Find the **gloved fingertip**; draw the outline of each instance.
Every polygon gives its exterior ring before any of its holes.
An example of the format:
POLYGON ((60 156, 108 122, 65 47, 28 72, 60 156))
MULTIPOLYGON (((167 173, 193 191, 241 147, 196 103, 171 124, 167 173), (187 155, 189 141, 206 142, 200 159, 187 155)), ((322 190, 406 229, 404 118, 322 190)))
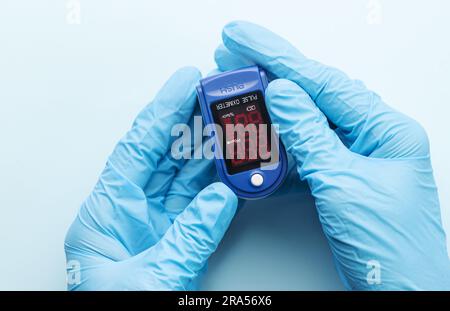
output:
POLYGON ((225 56, 229 55, 230 52, 228 50, 223 44, 220 44, 216 49, 214 53, 214 57, 215 61, 220 60, 225 56))
POLYGON ((251 24, 250 23, 242 20, 236 20, 228 23, 224 26, 222 33, 222 38, 225 38, 232 34, 241 27, 244 26, 244 28, 247 24, 251 24))
POLYGON ((186 79, 189 80, 200 80, 202 76, 200 70, 197 68, 193 66, 184 66, 186 67, 182 67, 175 72, 173 76, 175 77, 179 77, 181 76, 186 79))
POLYGON ((222 33, 222 39, 226 47, 231 48, 237 43, 238 46, 234 48, 236 48, 240 45, 247 45, 254 41, 257 41, 260 34, 264 35, 268 33, 268 30, 260 26, 250 22, 241 20, 237 20, 231 22, 224 26, 222 33))
POLYGON ((199 193, 198 198, 200 205, 203 202, 207 203, 208 208, 218 208, 220 209, 225 208, 229 210, 229 212, 234 213, 237 207, 238 199, 234 192, 228 187, 224 184, 220 182, 216 182, 211 184, 204 189, 199 193))
POLYGON ((289 106, 298 104, 295 99, 300 97, 307 96, 306 92, 301 89, 298 85, 293 82, 289 80, 283 79, 277 79, 271 82, 270 82, 266 90, 265 98, 269 109, 276 117, 279 113, 286 111, 289 106))
POLYGON ((285 79, 277 79, 270 82, 266 90, 266 96, 275 96, 280 93, 288 92, 298 90, 300 87, 295 83, 289 80, 285 79))
POLYGON ((216 49, 214 53, 214 59, 219 69, 223 71, 227 70, 228 59, 232 56, 230 51, 222 44, 220 44, 216 49))
POLYGON ((236 55, 231 52, 221 43, 215 51, 214 58, 218 68, 222 71, 234 70, 242 67, 251 66, 255 64, 254 62, 249 60, 241 55, 236 55))

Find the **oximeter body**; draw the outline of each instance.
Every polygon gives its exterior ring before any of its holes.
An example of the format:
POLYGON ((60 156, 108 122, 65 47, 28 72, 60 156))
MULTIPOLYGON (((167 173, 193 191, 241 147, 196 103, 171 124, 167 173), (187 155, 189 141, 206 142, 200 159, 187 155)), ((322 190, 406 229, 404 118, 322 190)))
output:
POLYGON ((246 199, 259 199, 270 195, 282 184, 287 172, 287 158, 285 149, 272 125, 265 103, 264 95, 268 82, 265 72, 257 66, 253 66, 219 74, 202 79, 197 87, 197 92, 203 118, 205 125, 214 126, 214 155, 217 171, 220 178, 238 197, 246 199), (237 126, 241 125, 253 131, 246 132, 243 136, 227 136, 229 125, 237 126), (258 138, 256 145, 249 141, 249 136, 258 138), (245 154, 238 152, 240 146, 245 154), (223 135, 216 135, 219 129, 223 135), (251 136, 249 132, 256 135, 251 136), (255 148, 258 148, 255 155, 255 148))

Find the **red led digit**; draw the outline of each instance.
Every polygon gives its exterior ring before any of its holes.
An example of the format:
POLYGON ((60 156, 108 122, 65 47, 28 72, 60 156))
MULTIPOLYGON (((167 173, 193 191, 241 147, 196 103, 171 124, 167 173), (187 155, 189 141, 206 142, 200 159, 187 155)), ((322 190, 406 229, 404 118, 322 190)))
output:
MULTIPOLYGON (((229 165, 235 169, 246 166, 251 163, 270 160, 271 154, 270 139, 266 136, 270 135, 270 129, 265 127, 260 129, 261 125, 270 126, 265 119, 266 115, 259 102, 254 99, 245 102, 233 101, 229 101, 232 105, 228 108, 222 108, 218 110, 216 115, 219 119, 225 133, 224 142, 226 145, 224 148, 229 165), (245 128, 236 127, 241 125, 245 128)), ((218 108, 217 104, 215 104, 214 108, 218 108)))
POLYGON ((225 117, 227 118, 222 118, 222 123, 223 125, 230 124, 231 124, 231 117, 225 117))
POLYGON ((249 122, 255 124, 261 124, 262 122, 262 118, 260 112, 256 110, 249 112, 248 117, 249 122))
POLYGON ((248 123, 247 116, 245 113, 240 113, 235 116, 234 124, 243 124, 245 127, 248 123))

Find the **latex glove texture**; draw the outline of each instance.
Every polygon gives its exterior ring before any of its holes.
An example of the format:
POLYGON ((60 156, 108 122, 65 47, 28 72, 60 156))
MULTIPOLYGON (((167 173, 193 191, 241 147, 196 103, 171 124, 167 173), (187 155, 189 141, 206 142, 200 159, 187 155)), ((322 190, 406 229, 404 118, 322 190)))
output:
POLYGON ((138 116, 131 129, 118 144, 109 159, 94 189, 82 206, 66 237, 65 249, 71 275, 78 274, 75 282, 69 282, 69 290, 175 290, 194 289, 210 255, 214 252, 228 227, 237 208, 237 199, 230 189, 221 183, 211 183, 216 175, 212 160, 175 160, 171 155, 171 129, 176 124, 191 124, 193 116, 197 113, 195 87, 201 76, 196 68, 183 68, 176 72, 163 87, 153 101, 138 116))
POLYGON ((329 242, 339 274, 347 288, 361 290, 450 289, 450 265, 446 248, 445 234, 442 226, 437 188, 433 176, 427 134, 419 123, 385 104, 379 96, 366 88, 362 82, 353 80, 340 71, 307 58, 285 40, 266 29, 254 24, 239 21, 228 24, 223 31, 223 44, 216 51, 215 57, 219 68, 224 71, 247 65, 257 64, 267 70, 274 80, 270 83, 266 93, 266 100, 273 122, 280 126, 280 135, 288 151, 296 161, 299 175, 308 182, 324 232, 329 242), (338 127, 331 130, 328 120, 338 127))

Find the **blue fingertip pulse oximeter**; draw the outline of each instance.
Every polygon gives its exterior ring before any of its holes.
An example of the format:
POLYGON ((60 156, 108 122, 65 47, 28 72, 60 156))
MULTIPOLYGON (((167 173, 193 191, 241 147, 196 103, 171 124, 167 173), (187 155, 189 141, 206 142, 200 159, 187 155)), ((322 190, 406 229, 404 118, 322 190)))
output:
POLYGON ((214 125, 214 155, 217 171, 220 178, 238 197, 246 199, 257 199, 265 197, 271 194, 282 184, 287 172, 287 158, 285 149, 272 125, 265 102, 264 96, 268 81, 265 72, 257 66, 253 66, 219 74, 202 79, 197 87, 197 92, 203 118, 205 125, 214 125))

